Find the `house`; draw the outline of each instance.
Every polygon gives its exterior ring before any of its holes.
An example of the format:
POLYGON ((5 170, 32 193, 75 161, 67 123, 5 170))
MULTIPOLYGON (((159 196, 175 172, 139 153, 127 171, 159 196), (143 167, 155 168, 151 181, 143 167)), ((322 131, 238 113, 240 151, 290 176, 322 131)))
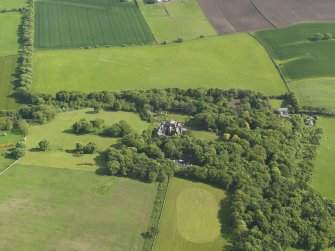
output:
POLYGON ((184 124, 180 122, 174 121, 176 120, 172 120, 170 121, 161 123, 158 129, 157 130, 157 136, 161 137, 165 136, 169 136, 180 135, 188 129, 184 128, 184 124))
POLYGON ((157 0, 158 3, 166 2, 170 2, 172 0, 157 0))
POLYGON ((279 116, 280 116, 284 118, 289 118, 290 117, 289 113, 288 108, 278 108, 278 111, 277 109, 279 116))

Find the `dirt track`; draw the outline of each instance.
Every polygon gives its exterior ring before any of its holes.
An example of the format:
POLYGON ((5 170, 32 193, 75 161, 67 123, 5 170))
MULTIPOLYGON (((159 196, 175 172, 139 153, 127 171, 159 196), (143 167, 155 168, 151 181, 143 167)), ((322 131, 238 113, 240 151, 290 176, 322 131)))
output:
POLYGON ((208 19, 219 34, 224 34, 237 32, 252 31, 276 27, 281 27, 302 22, 325 21, 335 21, 335 0, 198 0, 200 5, 208 19))

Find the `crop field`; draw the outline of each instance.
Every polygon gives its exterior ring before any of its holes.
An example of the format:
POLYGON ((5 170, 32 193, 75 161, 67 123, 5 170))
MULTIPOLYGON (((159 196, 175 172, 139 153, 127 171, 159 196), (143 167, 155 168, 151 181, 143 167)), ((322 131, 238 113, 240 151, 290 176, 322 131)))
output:
POLYGON ((85 110, 74 111, 58 114, 55 120, 47 124, 39 126, 32 126, 29 131, 29 134, 27 138, 27 152, 19 164, 42 166, 65 168, 83 170, 96 170, 101 162, 99 162, 98 154, 88 154, 77 157, 73 156, 73 153, 69 153, 65 150, 74 150, 76 142, 86 144, 90 142, 93 142, 97 144, 99 150, 105 150, 111 145, 116 144, 117 138, 102 137, 94 134, 76 135, 72 132, 72 124, 84 118, 89 121, 98 118, 104 119, 106 127, 123 120, 127 122, 132 126, 132 128, 140 133, 147 128, 147 123, 141 120, 138 115, 133 113, 121 112, 101 112, 97 114, 92 113, 89 109, 83 109, 85 110), (41 140, 48 140, 50 143, 50 150, 43 152, 33 151, 41 140))
POLYGON ((18 36, 17 34, 20 22, 20 14, 18 13, 0 13, 0 24, 1 22, 0 31, 0 57, 10 55, 14 55, 18 53, 19 47, 18 36))
POLYGON ((166 201, 160 225, 160 232, 157 236, 154 249, 156 251, 168 251, 181 250, 185 251, 210 250, 222 250, 222 246, 229 245, 224 235, 229 233, 229 214, 227 198, 224 191, 201 183, 197 183, 177 178, 173 178, 170 183, 166 201), (222 216, 222 218, 218 218, 218 215, 222 216))
POLYGON ((335 21, 335 12, 334 14, 335 2, 332 0, 320 0, 316 1, 312 0, 285 0, 281 1, 275 0, 199 0, 200 5, 203 9, 208 19, 216 29, 218 33, 223 34, 238 32, 251 31, 287 26, 298 23, 306 22, 325 21, 335 21))
POLYGON ((122 48, 104 48, 85 50, 63 50, 39 51, 34 54, 33 63, 33 89, 40 92, 55 93, 60 90, 74 90, 89 91, 135 89, 166 88, 171 87, 188 88, 205 87, 234 88, 249 89, 275 95, 286 93, 285 86, 277 71, 263 47, 254 39, 247 34, 239 34, 230 36, 206 38, 177 44, 122 48))
POLYGON ((99 5, 94 2, 80 1, 39 1, 35 3, 35 47, 40 48, 61 48, 68 47, 97 46, 129 44, 147 44, 154 43, 154 39, 150 30, 141 12, 133 1, 126 3, 121 3, 117 0, 113 0, 111 5, 99 5))
POLYGON ((26 0, 0 0, 0 9, 5 9, 20 8, 26 6, 26 0))
POLYGON ((328 21, 335 21, 335 12, 334 14, 335 2, 332 0, 316 0, 318 1, 310 0, 252 0, 257 8, 274 26, 279 27, 288 26, 293 24, 305 22, 328 21))
POLYGON ((15 109, 19 107, 20 106, 16 103, 14 98, 10 97, 13 92, 13 84, 12 82, 14 78, 13 75, 15 71, 17 56, 6 56, 4 57, 0 57, 0 110, 11 110, 15 109))
POLYGON ((256 30, 273 28, 273 25, 264 18, 255 7, 250 0, 199 0, 199 3, 202 7, 208 19, 212 24, 219 34, 223 34, 256 30))
POLYGON ((140 236, 142 232, 146 231, 157 189, 157 184, 148 184, 124 178, 98 176, 91 172, 86 172, 53 168, 20 165, 16 165, 1 176, 0 212, 1 232, 7 234, 0 237, 0 245, 2 250, 98 250, 102 251, 119 250, 128 250, 141 251, 144 239, 140 236))
POLYGON ((216 32, 204 15, 196 0, 180 0, 172 2, 157 4, 144 4, 144 1, 138 1, 141 10, 158 43, 165 41, 171 42, 180 37, 186 40, 199 38, 201 35, 208 36, 216 35, 216 32))
POLYGON ((281 69, 289 83, 288 85, 291 90, 296 93, 299 100, 303 106, 308 106, 323 107, 335 112, 335 104, 333 100, 333 96, 335 89, 334 80, 335 74, 334 70, 335 62, 335 39, 317 41, 313 41, 314 34, 319 33, 323 34, 328 33, 334 33, 335 29, 335 24, 329 23, 315 23, 313 24, 303 24, 281 29, 257 32, 256 35, 271 54, 281 69))

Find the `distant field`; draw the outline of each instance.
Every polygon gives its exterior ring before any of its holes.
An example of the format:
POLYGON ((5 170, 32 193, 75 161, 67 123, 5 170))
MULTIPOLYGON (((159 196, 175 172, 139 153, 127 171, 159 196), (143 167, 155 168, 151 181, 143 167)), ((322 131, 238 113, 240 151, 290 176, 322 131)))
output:
POLYGON ((257 32, 256 34, 262 43, 267 47, 281 69, 289 83, 289 88, 296 93, 299 100, 303 106, 308 106, 323 107, 335 112, 335 103, 333 98, 335 91, 335 73, 334 69, 335 65, 335 40, 324 40, 316 42, 311 40, 315 33, 332 33, 335 35, 335 23, 314 23, 312 24, 303 24, 281 29, 257 32))
POLYGON ((0 0, 0 9, 7 9, 18 8, 23 7, 27 5, 26 0, 0 0))
POLYGON ((65 168, 83 170, 95 170, 98 168, 99 162, 98 154, 91 154, 83 155, 80 157, 74 157, 72 153, 67 153, 66 150, 74 150, 76 142, 86 144, 90 142, 95 142, 98 146, 98 150, 102 151, 106 149, 117 142, 116 138, 103 137, 91 134, 81 135, 76 135, 72 133, 72 124, 85 117, 88 121, 98 118, 104 119, 107 126, 119 122, 121 119, 127 121, 135 131, 141 132, 147 128, 147 123, 141 120, 138 115, 133 113, 121 112, 101 112, 97 114, 91 114, 87 108, 83 110, 67 112, 58 114, 55 120, 47 124, 39 126, 32 126, 27 137, 27 145, 28 151, 24 157, 20 162, 20 164, 43 166, 65 168), (45 139, 49 141, 51 150, 45 152, 31 151, 32 149, 37 147, 39 142, 45 139), (89 163, 92 165, 83 165, 83 163, 89 163))
POLYGON ((17 165, 0 177, 1 186, 0 203, 0 229, 3 234, 0 239, 1 250, 41 250, 72 251, 76 250, 89 251, 97 250, 101 251, 120 250, 126 250, 141 251, 143 244, 142 232, 146 231, 157 189, 157 184, 148 184, 125 178, 98 176, 91 172, 86 172, 53 168, 17 165))
POLYGON ((319 41, 320 42, 311 41, 315 33, 335 33, 335 23, 316 23, 312 24, 303 24, 281 29, 256 32, 256 34, 270 51, 272 55, 277 61, 286 77, 292 80, 296 80, 306 78, 335 76, 334 68, 335 64, 335 40, 319 41))
POLYGON ((17 56, 7 56, 3 57, 0 57, 0 110, 12 110, 18 108, 19 106, 15 101, 14 99, 9 97, 13 92, 13 84, 12 82, 14 78, 12 75, 15 72, 17 56))
POLYGON ((141 89, 176 87, 183 88, 212 87, 249 89, 275 95, 286 93, 284 84, 264 48, 247 34, 239 34, 230 36, 206 38, 177 44, 122 48, 111 48, 84 50, 66 50, 38 51, 34 54, 33 63, 33 89, 40 92, 53 93, 62 90, 98 91, 103 90, 141 89))
POLYGON ((157 41, 162 43, 165 39, 169 42, 175 41, 179 36, 185 40, 198 38, 202 35, 207 36, 216 35, 216 31, 207 20, 198 4, 197 0, 178 0, 167 3, 155 4, 144 4, 143 0, 138 1, 141 10, 157 41))
POLYGON ((18 13, 0 13, 0 21, 1 25, 0 30, 0 56, 13 55, 18 53, 19 47, 18 39, 19 39, 17 34, 20 22, 20 14, 18 13))
POLYGON ((132 0, 123 4, 118 0, 109 1, 110 5, 103 1, 54 1, 51 0, 47 1, 36 1, 35 6, 35 47, 40 48, 59 48, 70 47, 93 46, 97 45, 101 46, 110 45, 153 43, 154 39, 148 26, 139 9, 132 0))
POLYGON ((334 146, 335 138, 335 118, 328 118, 320 117, 318 123, 318 127, 322 128, 323 132, 320 149, 319 149, 315 165, 314 173, 313 177, 312 182, 313 187, 322 193, 322 195, 329 199, 335 200, 335 185, 334 181, 335 179, 335 168, 334 164, 335 158, 335 144, 334 146))
POLYGON ((224 191, 201 183, 197 183, 176 178, 173 178, 170 183, 168 194, 160 225, 160 232, 157 236, 154 249, 156 251, 171 251, 180 250, 187 251, 220 250, 229 243, 224 237, 229 228, 229 222, 226 222, 229 217, 228 203, 223 212, 219 212, 221 207, 220 204, 224 202, 227 198, 224 191), (218 214, 222 216, 223 224, 219 221, 218 214), (223 235, 222 237, 221 228, 223 229, 223 235))

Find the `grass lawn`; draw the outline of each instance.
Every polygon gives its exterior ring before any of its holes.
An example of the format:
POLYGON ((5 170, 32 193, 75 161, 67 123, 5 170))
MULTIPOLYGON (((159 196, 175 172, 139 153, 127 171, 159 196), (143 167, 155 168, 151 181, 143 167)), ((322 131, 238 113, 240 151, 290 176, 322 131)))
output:
POLYGON ((229 206, 226 202, 227 197, 224 191, 202 183, 197 183, 177 178, 173 178, 170 183, 169 189, 160 225, 160 232, 157 236, 154 249, 156 251, 181 250, 186 251, 221 250, 228 243, 224 236, 229 229, 228 211, 229 206), (222 226, 217 214, 223 215, 223 224, 222 226), (224 210, 220 211, 221 204, 225 205, 224 210), (221 227, 224 234, 221 233, 221 227))
POLYGON ((99 91, 105 90, 168 88, 176 87, 183 88, 212 87, 249 89, 262 92, 266 94, 278 95, 286 92, 285 86, 264 48, 247 34, 238 34, 229 36, 208 38, 176 44, 151 46, 119 48, 109 48, 91 49, 39 51, 35 52, 33 59, 33 89, 40 92, 49 93, 55 93, 61 90, 99 91))
POLYGON ((26 0, 0 0, 0 9, 7 9, 18 8, 23 7, 27 5, 26 0))
POLYGON ((86 251, 97 250, 101 251, 120 250, 127 250, 142 251, 143 239, 140 234, 146 231, 156 193, 157 185, 144 183, 124 178, 98 176, 91 172, 86 172, 53 168, 20 165, 16 165, 0 177, 1 181, 0 208, 0 229, 3 234, 0 239, 1 250, 42 250, 69 251, 79 250, 86 251))
POLYGON ((331 111, 335 113, 335 102, 334 98, 335 92, 335 78, 313 78, 309 79, 305 79, 289 83, 289 87, 297 96, 299 100, 300 105, 305 106, 321 107, 326 108, 331 111))
POLYGON ((1 22, 0 31, 0 57, 8 55, 16 55, 18 52, 19 48, 18 37, 17 33, 20 22, 20 14, 18 13, 0 13, 0 24, 1 22))
POLYGON ((175 41, 179 37, 186 40, 198 38, 202 35, 207 36, 217 35, 215 30, 207 20, 198 4, 197 0, 178 0, 167 3, 149 4, 144 4, 144 0, 139 0, 139 6, 156 39, 156 41, 160 43, 166 40, 169 42, 175 41))
MULTIPOLYGON (((15 144, 19 141, 21 140, 22 136, 20 133, 14 130, 10 131, 7 131, 7 136, 0 136, 0 145, 3 144, 15 144)), ((5 158, 3 154, 10 148, 4 148, 0 147, 0 172, 2 171, 15 161, 16 160, 5 158)))
POLYGON ((118 122, 121 120, 125 120, 131 125, 134 130, 141 132, 147 128, 147 123, 141 120, 138 115, 133 113, 121 112, 101 112, 97 114, 91 114, 87 108, 83 110, 67 112, 58 114, 55 120, 47 124, 32 126, 27 137, 27 146, 28 150, 26 154, 20 162, 20 164, 55 167, 83 170, 96 170, 99 164, 99 154, 93 154, 81 155, 81 157, 74 157, 72 153, 65 152, 68 150, 73 150, 77 142, 85 144, 89 142, 93 142, 97 144, 100 151, 104 150, 117 142, 117 138, 102 137, 94 134, 76 135, 72 133, 72 124, 83 118, 90 120, 100 118, 104 119, 107 126, 118 122), (37 147, 39 142, 45 139, 49 141, 51 149, 45 152, 32 151, 32 149, 37 147))
POLYGON ((120 3, 120 0, 111 0, 107 2, 96 1, 57 1, 53 0, 43 1, 44 0, 35 2, 35 40, 34 45, 38 48, 60 48, 69 47, 117 45, 126 44, 149 44, 155 42, 152 34, 141 12, 132 0, 128 2, 120 3))
POLYGON ((329 199, 335 200, 335 182, 334 184, 335 176, 335 168, 334 164, 335 158, 335 144, 334 146, 335 138, 335 118, 328 118, 320 117, 317 126, 323 129, 323 134, 315 165, 313 178, 312 180, 312 184, 314 188, 321 192, 323 196, 329 199))
POLYGON ((14 56, 10 56, 0 57, 0 110, 13 110, 19 107, 19 104, 16 103, 14 98, 10 98, 9 96, 13 93, 13 85, 12 80, 13 82, 14 78, 12 75, 15 71, 17 58, 17 56, 12 55, 14 56))

